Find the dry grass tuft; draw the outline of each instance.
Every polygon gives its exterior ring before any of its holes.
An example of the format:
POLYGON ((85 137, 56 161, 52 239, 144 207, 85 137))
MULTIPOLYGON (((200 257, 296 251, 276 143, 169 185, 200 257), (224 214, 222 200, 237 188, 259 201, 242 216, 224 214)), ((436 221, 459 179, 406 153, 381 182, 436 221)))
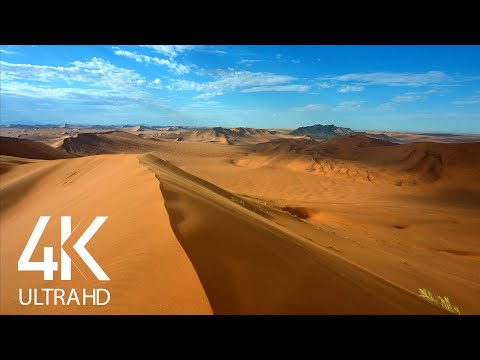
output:
POLYGON ((429 291, 428 290, 423 288, 419 288, 419 296, 442 307, 452 313, 460 315, 460 311, 458 307, 451 304, 450 301, 448 297, 442 297, 437 295, 435 296, 429 291))

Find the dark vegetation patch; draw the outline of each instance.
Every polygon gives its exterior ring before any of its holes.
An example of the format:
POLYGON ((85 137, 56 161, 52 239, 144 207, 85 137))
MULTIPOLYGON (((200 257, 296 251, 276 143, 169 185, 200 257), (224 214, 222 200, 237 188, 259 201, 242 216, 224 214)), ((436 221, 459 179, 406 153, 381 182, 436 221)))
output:
POLYGON ((284 211, 285 211, 292 215, 304 220, 310 218, 311 216, 311 212, 309 209, 302 207, 291 207, 287 206, 280 209, 284 211))

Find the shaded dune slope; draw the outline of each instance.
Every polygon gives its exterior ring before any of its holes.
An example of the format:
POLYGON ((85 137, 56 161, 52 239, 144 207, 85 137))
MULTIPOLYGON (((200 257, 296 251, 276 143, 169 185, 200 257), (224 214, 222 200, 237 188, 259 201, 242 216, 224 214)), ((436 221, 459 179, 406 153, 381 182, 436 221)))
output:
POLYGON ((384 182, 400 185, 404 184, 411 185, 443 179, 449 180, 462 179, 480 180, 480 170, 477 163, 480 156, 480 143, 460 143, 456 144, 424 143, 395 144, 384 140, 371 138, 364 135, 354 135, 347 137, 337 137, 321 142, 313 141, 306 139, 278 139, 253 146, 254 153, 243 159, 234 161, 236 165, 257 168, 262 166, 288 168, 295 170, 308 171, 324 175, 348 177, 357 181, 374 182, 384 182))
POLYGON ((18 165, 36 162, 41 160, 16 157, 12 156, 0 155, 0 175, 6 173, 13 168, 18 165))
POLYGON ((6 155, 20 158, 37 159, 49 160, 69 158, 75 157, 76 156, 65 152, 40 142, 23 139, 19 139, 6 137, 0 137, 0 155, 6 155))
POLYGON ((283 228, 258 212, 251 211, 246 203, 239 202, 213 185, 184 172, 153 154, 140 155, 140 161, 154 172, 158 178, 173 231, 185 250, 196 270, 215 314, 362 314, 443 313, 441 309, 423 301, 416 296, 330 253, 283 228))
POLYGON ((187 135, 192 140, 197 140, 207 142, 218 142, 227 145, 231 145, 236 142, 248 142, 257 139, 262 139, 265 141, 275 136, 276 132, 271 130, 261 129, 245 128, 241 127, 237 128, 230 128, 217 127, 213 128, 209 128, 198 130, 187 135))
POLYGON ((129 133, 118 131, 110 131, 112 132, 96 133, 88 133, 78 134, 77 136, 64 139, 61 148, 70 153, 83 156, 90 155, 106 154, 129 153, 141 153, 158 150, 161 145, 162 140, 141 137, 129 133))

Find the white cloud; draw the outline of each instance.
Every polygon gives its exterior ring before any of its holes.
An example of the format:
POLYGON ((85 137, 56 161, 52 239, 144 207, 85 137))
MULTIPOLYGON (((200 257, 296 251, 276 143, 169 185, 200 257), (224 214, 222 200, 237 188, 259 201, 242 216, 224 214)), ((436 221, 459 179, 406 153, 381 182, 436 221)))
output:
POLYGON ((348 111, 360 108, 365 102, 366 101, 358 101, 354 100, 352 101, 344 101, 335 106, 335 109, 333 110, 344 111, 348 111))
POLYGON ((26 97, 40 99, 45 99, 65 101, 78 103, 102 105, 111 104, 122 106, 134 103, 140 103, 150 95, 142 90, 130 91, 125 91, 110 89, 86 88, 73 88, 57 87, 53 88, 45 85, 35 85, 26 83, 14 82, 2 83, 2 95, 9 95, 26 97))
POLYGON ((227 52, 222 50, 214 49, 212 50, 202 50, 205 52, 216 54, 224 55, 228 53, 227 52))
POLYGON ((354 100, 352 101, 344 101, 339 103, 335 105, 323 104, 319 103, 315 104, 310 104, 300 107, 294 107, 289 109, 289 111, 294 112, 304 112, 327 111, 349 111, 357 109, 361 107, 366 101, 360 101, 354 100))
POLYGON ((439 93, 449 91, 437 85, 434 85, 435 88, 423 91, 411 92, 410 92, 406 94, 415 95, 426 95, 435 93, 439 93))
POLYGON ((194 49, 196 46, 192 45, 141 45, 141 46, 152 49, 154 51, 168 57, 173 58, 184 52, 188 50, 194 49))
POLYGON ((300 107, 293 107, 289 109, 289 111, 296 112, 303 112, 318 111, 322 111, 329 110, 330 108, 330 106, 326 104, 310 104, 300 107))
POLYGON ((395 109, 399 107, 401 103, 409 103, 418 101, 426 98, 426 95, 445 91, 442 89, 431 89, 427 90, 414 92, 409 92, 392 97, 391 100, 378 106, 377 105, 377 110, 391 110, 395 109))
POLYGON ((405 86, 421 86, 443 82, 451 78, 441 71, 430 71, 423 73, 407 73, 383 72, 361 73, 352 73, 334 76, 321 77, 319 80, 326 80, 344 82, 358 82, 367 85, 405 86))
POLYGON ((239 64, 245 64, 247 66, 251 66, 256 63, 262 62, 264 60, 254 59, 244 59, 239 62, 239 64))
MULTIPOLYGON (((119 56, 122 56, 133 59, 138 62, 143 62, 143 58, 150 58, 150 57, 142 55, 139 55, 135 53, 129 51, 123 50, 115 50, 114 53, 119 56)), ((116 47, 112 48, 115 49, 115 48, 116 47)), ((116 49, 118 49, 117 47, 116 49)), ((149 60, 148 62, 150 62, 149 60)))
POLYGON ((472 96, 462 100, 459 100, 451 102, 453 104, 459 105, 468 104, 480 104, 480 95, 476 95, 472 96))
POLYGON ((360 92, 364 90, 364 86, 360 85, 344 85, 343 87, 342 85, 338 91, 338 92, 342 93, 355 92, 360 92))
POLYGON ((122 56, 133 59, 138 62, 142 62, 165 66, 173 72, 177 74, 184 74, 189 73, 190 69, 186 66, 182 64, 178 64, 178 63, 171 59, 161 59, 157 57, 152 57, 124 50, 115 50, 114 53, 119 56, 122 56))
POLYGON ((207 82, 199 82, 184 80, 173 80, 169 86, 170 90, 193 91, 212 94, 217 94, 239 90, 246 92, 271 91, 305 91, 309 87, 305 85, 299 85, 287 84, 297 79, 290 76, 259 72, 239 71, 231 69, 225 70, 218 70, 210 72, 204 74, 212 77, 216 80, 207 82))
MULTIPOLYGON (((59 67, 44 65, 16 64, 0 61, 2 82, 1 87, 1 96, 7 96, 26 97, 34 99, 45 99, 51 101, 60 101, 64 103, 87 105, 109 105, 116 106, 150 104, 157 104, 156 100, 151 98, 150 94, 144 90, 145 86, 149 85, 145 79, 134 71, 117 67, 109 62, 95 57, 88 61, 74 61, 71 66, 59 67)), ((154 86, 160 86, 160 83, 154 81, 154 86)))
POLYGON ((86 62, 76 61, 71 64, 74 66, 63 67, 59 67, 44 65, 18 64, 0 61, 1 69, 2 84, 9 81, 35 81, 46 82, 63 81, 69 83, 79 82, 82 83, 90 83, 96 87, 105 87, 123 89, 135 87, 146 83, 145 79, 134 71, 117 67, 109 62, 95 57, 86 62))
POLYGON ((241 60, 240 63, 254 63, 261 62, 264 60, 254 59, 243 59, 245 60, 241 60))
POLYGON ((314 84, 316 86, 320 88, 321 88, 325 89, 334 87, 334 84, 323 82, 318 82, 314 84))
MULTIPOLYGON (((221 102, 212 100, 205 100, 207 101, 202 101, 190 102, 179 108, 179 110, 187 112, 191 112, 192 110, 205 109, 220 108, 224 108, 224 106, 221 102)), ((227 107, 230 108, 232 107, 227 107)))
POLYGON ((393 97, 391 101, 396 103, 409 102, 414 102, 423 98, 421 95, 417 95, 412 93, 411 94, 407 93, 408 94, 398 95, 393 97))
POLYGON ((16 52, 14 51, 9 51, 2 49, 0 49, 0 53, 9 54, 16 54, 16 52))
POLYGON ((194 99, 203 99, 203 100, 212 98, 218 96, 223 95, 223 93, 221 92, 208 92, 206 93, 205 93, 195 96, 194 99))
POLYGON ((310 89, 310 86, 306 85, 290 84, 292 85, 287 85, 265 86, 261 86, 243 89, 240 91, 245 93, 256 92, 276 91, 280 91, 304 92, 310 89))
POLYGON ((284 56, 283 54, 276 54, 275 57, 280 63, 293 63, 298 64, 302 62, 298 59, 292 58, 288 56, 284 56))
POLYGON ((376 107, 374 110, 379 110, 383 111, 388 110, 393 110, 397 108, 401 104, 390 101, 381 104, 377 106, 376 107))
POLYGON ((158 78, 156 78, 156 79, 149 83, 149 87, 151 88, 158 89, 163 89, 162 83, 160 79, 158 78))

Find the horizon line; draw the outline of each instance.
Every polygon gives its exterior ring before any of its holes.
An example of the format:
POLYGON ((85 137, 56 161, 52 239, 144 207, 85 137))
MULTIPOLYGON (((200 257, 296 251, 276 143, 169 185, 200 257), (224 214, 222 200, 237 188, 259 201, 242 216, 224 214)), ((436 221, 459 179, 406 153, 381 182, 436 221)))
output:
POLYGON ((61 126, 71 126, 87 128, 104 128, 127 127, 143 126, 149 128, 157 128, 172 127, 190 129, 192 129, 225 128, 223 129, 241 128, 264 129, 269 130, 282 129, 286 130, 319 125, 326 126, 331 125, 352 130, 356 132, 394 132, 403 133, 426 134, 442 134, 471 135, 480 135, 480 133, 474 132, 437 131, 437 130, 420 131, 408 130, 390 130, 349 128, 332 124, 323 124, 319 123, 296 127, 265 127, 243 126, 203 126, 181 125, 166 124, 160 125, 154 125, 138 123, 136 124, 121 123, 113 124, 106 124, 102 125, 89 123, 24 123, 18 122, 16 123, 0 123, 0 128, 14 128, 18 126, 27 127, 41 127, 46 128, 53 127, 57 128, 61 126))

